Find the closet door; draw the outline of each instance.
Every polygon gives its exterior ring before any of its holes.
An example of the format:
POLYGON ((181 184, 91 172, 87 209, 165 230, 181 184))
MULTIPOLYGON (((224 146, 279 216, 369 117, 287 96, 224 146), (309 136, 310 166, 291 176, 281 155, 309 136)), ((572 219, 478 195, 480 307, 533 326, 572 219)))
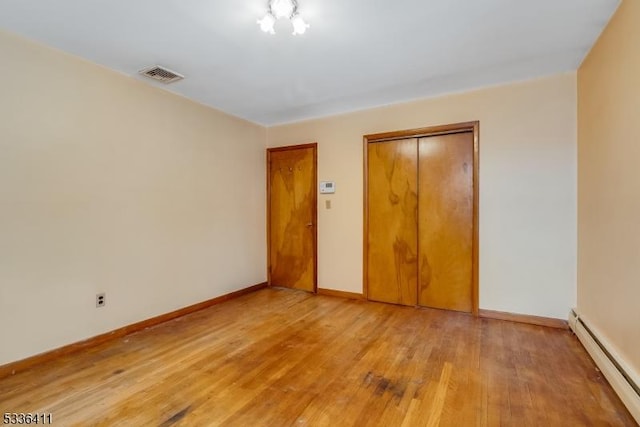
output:
POLYGON ((368 234, 367 269, 368 299, 376 301, 415 306, 417 301, 417 255, 418 251, 417 222, 417 160, 418 139, 409 139, 372 143, 367 145, 368 165, 367 179, 368 217, 368 234))
POLYGON ((473 236, 473 213, 474 139, 472 131, 420 138, 419 143, 419 275, 418 305, 467 312, 472 312, 473 236))

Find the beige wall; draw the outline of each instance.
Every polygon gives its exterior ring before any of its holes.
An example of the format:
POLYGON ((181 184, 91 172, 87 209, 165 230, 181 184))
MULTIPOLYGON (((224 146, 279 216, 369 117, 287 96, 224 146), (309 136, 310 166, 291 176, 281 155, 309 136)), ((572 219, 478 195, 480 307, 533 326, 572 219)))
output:
POLYGON ((463 94, 414 102, 271 128, 268 132, 268 145, 275 146, 317 141, 319 145, 319 180, 336 180, 336 195, 319 197, 319 287, 355 292, 362 292, 363 201, 363 134, 475 120, 480 120, 480 308, 527 314, 565 318, 575 302, 576 264, 576 75, 572 73, 524 83, 507 85, 463 94), (332 210, 325 209, 325 199, 332 199, 332 210))
POLYGON ((251 285, 265 280, 265 219, 264 168, 265 129, 65 54, 0 32, 0 365, 251 285), (95 293, 107 293, 107 307, 95 309, 95 293))
POLYGON ((625 0, 578 72, 579 100, 578 104, 579 118, 579 199, 578 222, 579 226, 578 263, 578 311, 628 366, 627 370, 635 376, 636 382, 640 384, 640 170, 638 163, 640 156, 640 129, 637 122, 640 112, 640 0, 625 0))

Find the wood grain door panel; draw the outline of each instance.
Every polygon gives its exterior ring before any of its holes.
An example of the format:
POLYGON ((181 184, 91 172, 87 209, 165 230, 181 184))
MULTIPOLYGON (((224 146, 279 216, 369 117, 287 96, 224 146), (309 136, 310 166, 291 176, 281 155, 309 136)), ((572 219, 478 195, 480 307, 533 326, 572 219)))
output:
POLYGON ((269 150, 269 258, 269 285, 299 289, 312 292, 316 290, 316 154, 315 146, 286 149, 273 149, 269 150))
POLYGON ((417 253, 418 248, 417 229, 417 209, 418 205, 417 180, 417 157, 418 139, 408 139, 368 144, 368 168, 367 187, 368 211, 367 292, 369 300, 415 306, 417 301, 417 253))
POLYGON ((474 153, 474 140, 472 131, 427 137, 419 139, 419 275, 418 305, 467 312, 471 312, 473 308, 472 283, 473 267, 474 153))

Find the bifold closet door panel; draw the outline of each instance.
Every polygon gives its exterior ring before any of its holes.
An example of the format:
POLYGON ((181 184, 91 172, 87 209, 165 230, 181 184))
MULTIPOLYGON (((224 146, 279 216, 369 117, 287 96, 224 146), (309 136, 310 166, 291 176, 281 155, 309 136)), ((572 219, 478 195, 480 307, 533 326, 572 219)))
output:
POLYGON ((409 139, 367 144, 368 161, 367 186, 368 214, 367 289, 369 300, 415 306, 417 301, 417 248, 418 243, 417 232, 417 210, 418 204, 417 185, 418 139, 409 139))
POLYGON ((473 214, 474 140, 472 132, 467 132, 420 138, 419 143, 419 276, 418 305, 467 312, 472 312, 473 214))

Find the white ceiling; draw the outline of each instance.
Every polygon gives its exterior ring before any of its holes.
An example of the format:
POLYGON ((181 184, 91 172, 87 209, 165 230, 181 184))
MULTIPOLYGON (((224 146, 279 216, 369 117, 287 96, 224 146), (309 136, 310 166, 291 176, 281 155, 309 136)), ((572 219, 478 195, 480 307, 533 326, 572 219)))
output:
POLYGON ((150 83, 248 120, 265 125, 278 124, 507 82, 527 79, 576 69, 608 21, 620 0, 299 0, 300 10, 311 27, 304 36, 292 36, 289 22, 279 21, 274 36, 261 32, 256 22, 266 11, 266 0, 0 0, 0 28, 66 51, 139 79, 137 71, 149 65, 160 64, 185 75, 186 79, 168 86, 154 82, 150 83))

